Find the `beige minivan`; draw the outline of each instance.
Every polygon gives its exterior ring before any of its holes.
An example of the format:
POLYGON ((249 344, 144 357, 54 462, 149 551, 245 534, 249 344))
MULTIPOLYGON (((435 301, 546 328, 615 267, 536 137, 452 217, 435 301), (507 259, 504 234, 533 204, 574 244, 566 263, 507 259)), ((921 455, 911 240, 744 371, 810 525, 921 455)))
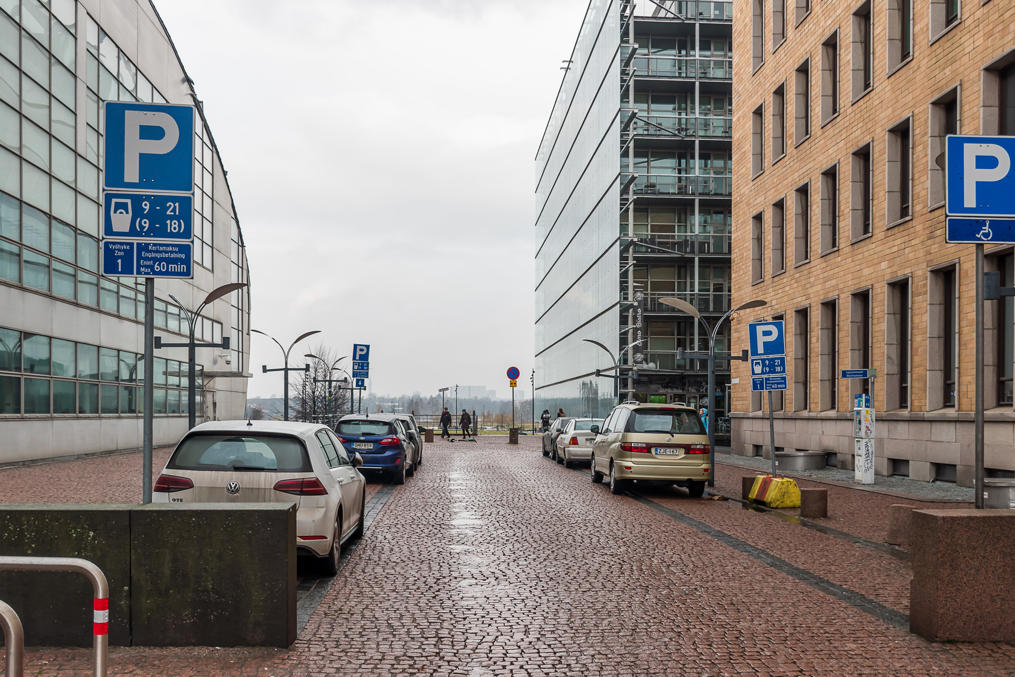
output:
POLYGON ((598 483, 608 476, 610 491, 615 494, 622 493, 630 480, 638 480, 681 484, 686 487, 692 497, 702 497, 710 473, 708 436, 698 414, 691 408, 683 405, 628 402, 614 408, 600 430, 592 429, 597 433, 593 445, 591 472, 593 483, 598 483))

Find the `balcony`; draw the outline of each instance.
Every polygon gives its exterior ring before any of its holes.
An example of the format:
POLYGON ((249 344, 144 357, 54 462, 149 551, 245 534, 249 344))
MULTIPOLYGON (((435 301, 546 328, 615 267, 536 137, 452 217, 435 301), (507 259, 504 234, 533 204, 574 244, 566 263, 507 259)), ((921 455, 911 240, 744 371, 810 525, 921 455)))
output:
POLYGON ((633 121, 633 130, 635 134, 668 137, 668 136, 730 139, 732 122, 731 116, 701 116, 679 115, 641 114, 633 121))
MULTIPOLYGON (((657 370, 666 370, 706 373, 707 368, 707 360, 701 359, 677 359, 675 351, 647 351, 645 355, 645 361, 656 365, 657 370)), ((725 359, 717 359, 716 366, 716 373, 729 373, 729 362, 725 359)), ((717 350, 716 358, 724 357, 728 359, 729 353, 724 353, 717 350)), ((651 370, 646 373, 651 375, 651 370)))
MULTIPOLYGON (((643 309, 645 313, 654 313, 679 314, 690 319, 686 314, 660 302, 659 299, 665 297, 675 297, 686 301, 694 305, 702 314, 721 315, 730 309, 731 294, 727 292, 703 292, 699 293, 687 292, 648 292, 644 294, 643 303, 643 309)), ((624 290, 621 294, 621 302, 628 301, 628 294, 624 290)))
POLYGON ((636 75, 642 77, 664 77, 694 80, 699 79, 731 81, 732 71, 732 58, 702 58, 685 56, 651 55, 653 56, 637 56, 634 60, 636 75))
MULTIPOLYGON (((687 233, 685 234, 657 234, 649 236, 643 235, 637 235, 639 244, 645 243, 672 250, 686 256, 730 256, 731 238, 730 233, 687 233)), ((636 243, 634 251, 636 255, 644 254, 662 256, 670 256, 664 252, 640 246, 636 243)))
POLYGON ((682 0, 670 6, 672 13, 658 9, 656 5, 647 2, 644 8, 640 7, 636 9, 636 19, 640 22, 661 20, 667 22, 677 22, 684 20, 730 21, 732 17, 732 2, 725 0, 682 0))
POLYGON ((708 175, 660 173, 638 174, 633 185, 633 190, 636 195, 645 196, 655 195, 692 197, 696 196, 713 197, 731 197, 731 175, 708 175))

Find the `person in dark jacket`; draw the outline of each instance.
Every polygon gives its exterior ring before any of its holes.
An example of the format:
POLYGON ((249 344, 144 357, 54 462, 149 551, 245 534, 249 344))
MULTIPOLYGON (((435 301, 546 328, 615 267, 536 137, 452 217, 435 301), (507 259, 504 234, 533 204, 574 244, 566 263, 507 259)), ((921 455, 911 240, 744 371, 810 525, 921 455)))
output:
POLYGON ((447 407, 444 407, 443 411, 440 417, 441 435, 441 439, 451 439, 449 428, 452 422, 452 417, 447 407))
POLYGON ((545 408, 541 415, 542 432, 549 430, 551 418, 550 412, 545 408))
POLYGON ((470 416, 466 409, 463 408, 461 414, 459 423, 462 433, 462 439, 465 440, 469 433, 472 421, 470 416))
POLYGON ((566 417, 566 415, 563 409, 559 407, 556 415, 558 419, 559 418, 566 417))

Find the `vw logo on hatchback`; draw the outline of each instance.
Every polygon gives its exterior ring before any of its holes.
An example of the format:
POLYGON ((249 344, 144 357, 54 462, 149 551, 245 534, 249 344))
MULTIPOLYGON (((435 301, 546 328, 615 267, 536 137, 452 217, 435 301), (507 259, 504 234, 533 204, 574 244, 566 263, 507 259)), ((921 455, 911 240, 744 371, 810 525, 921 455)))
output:
POLYGON ((240 489, 239 483, 235 481, 230 481, 225 488, 227 493, 231 495, 235 495, 239 493, 240 489))

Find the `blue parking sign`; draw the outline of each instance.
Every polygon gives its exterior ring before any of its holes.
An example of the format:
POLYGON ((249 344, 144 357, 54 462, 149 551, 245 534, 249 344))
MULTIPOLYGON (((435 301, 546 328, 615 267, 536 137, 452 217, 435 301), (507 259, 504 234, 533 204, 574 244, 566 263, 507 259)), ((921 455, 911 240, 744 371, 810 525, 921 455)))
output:
POLYGON ((1002 217, 1015 218, 1015 136, 991 136, 949 135, 946 140, 946 212, 948 216, 1002 217))
POLYGON ((784 324, 782 320, 755 322, 748 325, 750 352, 751 357, 785 356, 784 324))
POLYGON ((194 137, 194 106, 122 102, 105 102, 105 143, 103 184, 106 189, 135 190, 189 193, 193 191, 194 137))

